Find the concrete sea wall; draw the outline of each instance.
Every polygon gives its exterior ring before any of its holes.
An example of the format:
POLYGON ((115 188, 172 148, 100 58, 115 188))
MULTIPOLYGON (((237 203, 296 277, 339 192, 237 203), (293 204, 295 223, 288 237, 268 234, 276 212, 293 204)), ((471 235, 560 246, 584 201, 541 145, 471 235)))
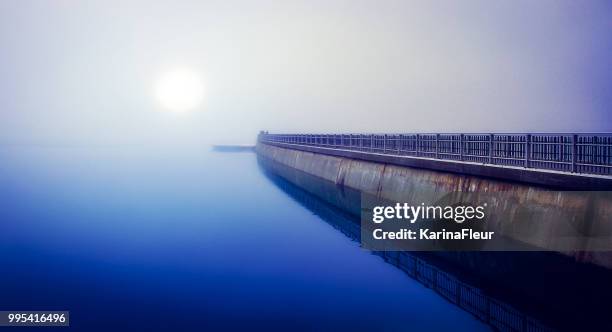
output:
POLYGON ((574 258, 580 262, 587 262, 612 269, 612 256, 608 251, 587 249, 592 248, 612 247, 609 241, 612 230, 612 196, 605 192, 596 192, 560 191, 537 186, 464 175, 353 159, 285 148, 259 143, 256 148, 257 154, 278 163, 331 182, 341 188, 345 187, 368 193, 389 201, 410 202, 438 202, 450 192, 470 193, 477 195, 504 194, 498 198, 491 201, 492 207, 496 212, 496 219, 490 223, 498 234, 516 236, 516 229, 529 230, 521 237, 515 239, 544 250, 554 250, 574 258), (577 238, 573 236, 569 240, 560 235, 578 233, 586 236, 577 238), (582 248, 588 250, 559 249, 557 248, 582 248), (591 236, 595 234, 605 234, 605 238, 591 236))

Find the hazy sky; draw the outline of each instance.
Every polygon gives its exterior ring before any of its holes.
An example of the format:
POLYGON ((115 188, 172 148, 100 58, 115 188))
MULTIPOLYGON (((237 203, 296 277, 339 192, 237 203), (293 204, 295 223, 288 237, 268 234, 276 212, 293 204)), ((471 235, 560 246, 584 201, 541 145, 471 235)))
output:
POLYGON ((612 131, 612 2, 608 1, 277 1, 45 1, 0 0, 0 142, 15 144, 111 144, 225 142, 251 142, 261 128, 276 132, 303 132, 612 131), (164 72, 177 66, 192 68, 206 84, 206 96, 201 106, 190 113, 172 113, 161 108, 154 95, 155 80, 164 72))

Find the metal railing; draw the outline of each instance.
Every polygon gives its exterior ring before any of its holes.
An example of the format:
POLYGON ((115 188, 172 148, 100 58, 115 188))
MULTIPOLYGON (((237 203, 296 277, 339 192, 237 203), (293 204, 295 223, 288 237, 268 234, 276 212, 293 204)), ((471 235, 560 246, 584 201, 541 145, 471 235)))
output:
POLYGON ((518 134, 469 133, 389 134, 270 134, 262 131, 259 136, 260 142, 282 143, 304 145, 392 155, 420 157, 447 160, 471 162, 494 165, 509 166, 587 174, 612 175, 612 133, 576 134, 563 133, 559 134, 544 133, 518 134))

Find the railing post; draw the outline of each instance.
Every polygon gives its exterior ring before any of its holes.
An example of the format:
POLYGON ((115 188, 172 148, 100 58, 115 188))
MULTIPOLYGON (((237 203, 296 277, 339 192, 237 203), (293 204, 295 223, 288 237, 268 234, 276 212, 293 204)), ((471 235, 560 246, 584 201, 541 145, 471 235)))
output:
POLYGON ((578 139, 577 134, 573 134, 572 137, 572 164, 571 171, 572 173, 576 173, 577 171, 577 143, 578 139))
POLYGON ((530 167, 531 151, 531 134, 527 134, 526 136, 525 155, 525 168, 529 168, 530 167))
POLYGON ((493 152, 494 136, 493 134, 489 134, 489 145, 488 160, 489 164, 493 164, 493 152))
POLYGON ((435 158, 438 159, 439 159, 439 151, 440 153, 439 144, 440 134, 436 134, 436 139, 435 158))
POLYGON ((383 153, 386 153, 387 139, 387 134, 384 134, 383 141, 383 153))
POLYGON ((370 134, 370 151, 373 152, 373 146, 374 148, 373 143, 374 141, 373 134, 370 134))
POLYGON ((459 141, 459 160, 462 161, 463 161, 463 148, 464 134, 460 134, 459 141))
POLYGON ((358 134, 359 146, 360 146, 359 150, 362 151, 363 151, 363 134, 358 134))
POLYGON ((593 139, 593 144, 592 159, 591 164, 595 164, 595 165, 600 163, 599 156, 599 155, 598 137, 594 135, 593 139))
POLYGON ((419 156, 420 144, 420 134, 416 134, 416 138, 415 155, 418 156, 419 156))
POLYGON ((398 135, 398 139, 396 141, 397 154, 400 155, 400 147, 402 140, 402 135, 400 135, 402 134, 398 135))

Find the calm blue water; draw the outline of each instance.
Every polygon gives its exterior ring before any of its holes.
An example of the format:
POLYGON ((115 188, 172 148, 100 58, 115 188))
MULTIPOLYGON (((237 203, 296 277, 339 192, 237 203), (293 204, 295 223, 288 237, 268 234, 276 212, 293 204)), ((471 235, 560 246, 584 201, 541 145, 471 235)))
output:
POLYGON ((73 330, 185 330, 224 329, 347 330, 485 330, 486 326, 366 250, 289 197, 261 173, 253 153, 209 153, 206 148, 161 148, 153 152, 136 148, 60 148, 0 147, 0 310, 70 310, 73 330))

